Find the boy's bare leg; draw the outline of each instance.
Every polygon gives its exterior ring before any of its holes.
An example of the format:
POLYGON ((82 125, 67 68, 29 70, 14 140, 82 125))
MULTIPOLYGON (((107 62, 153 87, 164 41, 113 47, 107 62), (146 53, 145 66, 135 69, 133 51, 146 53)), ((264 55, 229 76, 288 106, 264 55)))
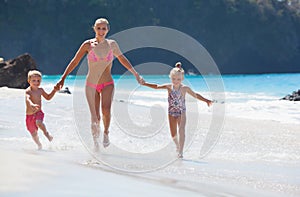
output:
POLYGON ((36 123, 38 127, 42 130, 44 134, 50 142, 54 139, 53 138, 46 129, 46 128, 43 122, 38 120, 37 119, 36 123))
POLYGON ((38 146, 38 150, 41 150, 42 149, 42 145, 39 140, 39 138, 37 132, 37 131, 31 134, 34 141, 37 145, 38 146))

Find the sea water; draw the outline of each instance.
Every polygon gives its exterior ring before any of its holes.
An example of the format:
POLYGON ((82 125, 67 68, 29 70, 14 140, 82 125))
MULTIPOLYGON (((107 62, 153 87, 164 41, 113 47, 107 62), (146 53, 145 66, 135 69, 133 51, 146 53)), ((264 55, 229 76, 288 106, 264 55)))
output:
MULTIPOLYGON (((300 74, 297 73, 293 74, 268 74, 246 75, 226 75, 218 76, 218 82, 221 87, 216 91, 224 93, 224 97, 219 100, 214 101, 226 104, 226 116, 243 117, 253 119, 263 119, 272 120, 289 123, 300 123, 299 108, 299 103, 291 101, 279 100, 289 94, 300 89, 299 80, 300 82, 300 74)), ((156 90, 138 85, 134 77, 130 75, 114 75, 113 78, 115 82, 115 95, 114 99, 129 102, 138 105, 150 107, 159 104, 166 110, 167 104, 166 100, 167 96, 165 90, 156 90), (130 97, 120 98, 121 92, 130 97)), ((217 76, 203 76, 199 75, 195 76, 186 75, 183 83, 191 87, 193 90, 210 99, 214 99, 211 94, 214 90, 214 87, 211 87, 208 81, 213 81, 217 76)), ((85 76, 71 76, 66 79, 65 87, 69 87, 70 91, 83 91, 85 82, 85 76)), ((148 82, 162 84, 170 82, 168 75, 146 75, 142 77, 148 82)), ((59 79, 60 76, 51 76, 45 75, 43 81, 44 87, 52 88, 59 79)), ((205 111, 207 109, 203 107, 201 109, 205 111)))
MULTIPOLYGON (((207 107, 205 103, 199 101, 195 102, 194 98, 187 96, 187 111, 194 112, 188 118, 186 133, 186 144, 185 159, 192 161, 178 165, 171 165, 156 172, 155 176, 176 179, 178 184, 188 184, 200 182, 241 184, 272 191, 295 195, 299 190, 299 172, 300 154, 299 150, 300 138, 299 128, 300 119, 299 102, 281 100, 279 99, 299 89, 300 74, 265 74, 261 75, 222 75, 223 97, 216 97, 214 106, 225 106, 225 112, 224 117, 226 122, 215 146, 206 158, 199 158, 199 154, 210 126, 211 117, 214 112, 214 107, 207 107), (191 134, 193 127, 200 122, 199 130, 191 134)), ((166 164, 164 162, 171 158, 176 157, 170 136, 167 119, 167 94, 165 90, 155 90, 138 85, 134 77, 129 75, 114 75, 115 87, 110 133, 111 145, 105 152, 108 156, 104 161, 109 163, 114 168, 123 168, 123 170, 139 170, 138 164, 148 165, 152 161, 142 156, 155 152, 154 156, 156 161, 155 165, 166 164), (115 111, 115 108, 124 108, 125 105, 127 111, 115 111), (133 157, 123 152, 138 154, 133 157)), ((43 100, 43 109, 45 113, 45 123, 48 129, 54 136, 54 140, 49 146, 52 150, 61 152, 75 150, 82 145, 87 147, 86 155, 93 155, 90 128, 90 116, 84 92, 85 84, 85 76, 71 76, 66 79, 64 87, 68 87, 72 94, 58 94, 50 101, 43 100)), ((0 144, 7 149, 28 151, 36 148, 25 126, 25 113, 24 90, 16 90, 3 87, 0 91, 1 112, 0 117, 0 144)), ((189 85, 194 91, 212 100, 214 87, 209 86, 209 81, 214 80, 217 76, 185 76, 184 84, 189 85)), ((61 77, 44 75, 41 85, 48 93, 61 77)), ((149 83, 169 83, 168 75, 146 75, 142 77, 149 83)), ((42 143, 48 149, 46 139, 39 133, 42 143)), ((76 155, 73 160, 78 162, 76 155)), ((96 157, 99 161, 103 159, 96 157)))

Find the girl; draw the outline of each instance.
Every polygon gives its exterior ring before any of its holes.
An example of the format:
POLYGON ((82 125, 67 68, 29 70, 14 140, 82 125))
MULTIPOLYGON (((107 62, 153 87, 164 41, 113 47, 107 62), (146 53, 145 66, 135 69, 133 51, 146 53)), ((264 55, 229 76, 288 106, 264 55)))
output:
POLYGON ((185 134, 186 114, 185 97, 186 93, 187 93, 196 98, 207 103, 208 107, 212 105, 212 101, 207 99, 203 97, 199 94, 195 92, 189 87, 181 83, 183 82, 184 76, 184 71, 181 66, 181 62, 177 62, 175 66, 170 72, 169 76, 171 80, 171 84, 165 84, 161 85, 149 83, 142 81, 142 85, 155 89, 167 89, 168 93, 168 113, 169 125, 172 138, 176 146, 179 158, 183 158, 183 151, 185 139, 185 134), (179 143, 178 140, 177 133, 179 133, 179 143))

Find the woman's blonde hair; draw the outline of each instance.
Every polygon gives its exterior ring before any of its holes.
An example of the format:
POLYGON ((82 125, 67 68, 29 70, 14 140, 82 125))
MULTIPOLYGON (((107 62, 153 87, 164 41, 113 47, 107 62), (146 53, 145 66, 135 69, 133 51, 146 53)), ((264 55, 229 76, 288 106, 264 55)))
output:
POLYGON ((184 76, 184 69, 180 66, 182 66, 181 62, 177 62, 175 65, 175 66, 170 72, 169 77, 180 74, 182 74, 183 78, 184 76))
POLYGON ((98 24, 99 24, 103 23, 107 25, 108 31, 110 28, 109 23, 107 19, 105 18, 100 18, 96 19, 96 20, 93 27, 94 27, 98 24))
POLYGON ((28 81, 30 81, 31 77, 36 76, 40 76, 38 77, 42 78, 42 75, 40 71, 34 70, 32 70, 28 72, 28 81))

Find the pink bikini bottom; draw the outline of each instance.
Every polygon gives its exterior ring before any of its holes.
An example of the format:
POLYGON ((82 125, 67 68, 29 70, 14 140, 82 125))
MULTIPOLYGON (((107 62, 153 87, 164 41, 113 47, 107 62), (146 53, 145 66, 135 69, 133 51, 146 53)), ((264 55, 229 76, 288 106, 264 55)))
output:
POLYGON ((86 81, 86 86, 93 88, 98 92, 101 93, 102 89, 107 86, 110 85, 114 84, 114 81, 109 81, 111 82, 107 82, 100 84, 95 84, 87 82, 86 81))

